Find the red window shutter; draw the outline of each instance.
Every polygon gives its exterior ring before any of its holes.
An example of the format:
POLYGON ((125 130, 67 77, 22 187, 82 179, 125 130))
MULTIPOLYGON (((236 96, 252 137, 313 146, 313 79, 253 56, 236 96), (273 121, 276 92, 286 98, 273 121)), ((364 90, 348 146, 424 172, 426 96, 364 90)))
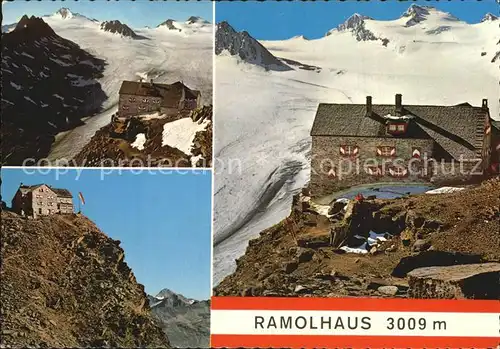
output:
POLYGON ((353 155, 356 156, 358 155, 359 151, 359 147, 357 146, 355 146, 353 150, 353 155))
POLYGON ((485 134, 487 135, 491 133, 491 126, 488 122, 488 124, 485 129, 485 134))
POLYGON ((415 158, 420 158, 421 156, 421 152, 420 148, 413 148, 412 153, 412 157, 415 158))

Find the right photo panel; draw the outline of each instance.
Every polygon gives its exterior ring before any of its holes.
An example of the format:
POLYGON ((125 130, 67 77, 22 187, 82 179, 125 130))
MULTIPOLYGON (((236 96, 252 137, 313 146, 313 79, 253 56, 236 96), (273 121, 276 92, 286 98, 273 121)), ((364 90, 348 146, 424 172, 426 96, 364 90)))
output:
POLYGON ((419 346, 437 343, 435 347, 492 347, 498 345, 498 325, 500 290, 500 150, 499 79, 500 52, 498 6, 494 0, 478 2, 258 2, 216 2, 214 85, 214 183, 212 347, 340 347, 358 345, 366 347, 419 346))

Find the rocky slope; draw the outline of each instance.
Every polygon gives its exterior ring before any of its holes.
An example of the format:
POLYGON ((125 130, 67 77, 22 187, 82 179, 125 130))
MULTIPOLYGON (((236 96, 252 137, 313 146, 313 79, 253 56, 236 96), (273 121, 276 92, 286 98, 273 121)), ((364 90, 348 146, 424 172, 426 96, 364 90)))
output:
POLYGON ((211 124, 203 131, 198 132, 195 136, 191 154, 186 154, 178 149, 162 143, 162 135, 165 124, 187 117, 199 123, 205 120, 212 120, 212 106, 203 106, 187 114, 181 112, 177 116, 166 118, 157 114, 150 118, 139 116, 126 119, 113 118, 112 122, 99 130, 75 157, 74 162, 80 166, 86 167, 90 166, 107 167, 194 167, 208 167, 212 162, 212 129, 211 124), (140 146, 136 144, 138 135, 143 135, 145 141, 140 146))
POLYGON ((40 18, 23 16, 13 31, 2 35, 2 146, 2 165, 21 165, 25 158, 41 159, 47 155, 56 134, 81 124, 81 118, 98 112, 102 103, 107 97, 97 79, 102 77, 105 63, 82 49, 74 43, 59 36, 40 18))
POLYGON ((31 220, 4 210, 1 214, 1 251, 2 263, 0 292, 2 325, 1 345, 6 346, 85 347, 170 347, 168 339, 151 314, 143 285, 138 284, 133 273, 124 261, 124 252, 119 242, 108 237, 96 227, 94 223, 82 215, 54 215, 31 220))
POLYGON ((273 55, 260 43, 245 31, 239 32, 236 31, 225 21, 218 24, 216 28, 215 43, 215 52, 218 56, 224 52, 228 53, 232 56, 239 56, 239 58, 248 63, 258 65, 270 70, 291 70, 291 68, 273 55))
MULTIPOLYGON (((196 167, 212 167, 212 156, 213 148, 212 150, 213 140, 213 127, 207 127, 207 129, 202 131, 197 132, 194 138, 193 143, 192 155, 199 158, 193 165, 196 167)), ((194 111, 191 115, 192 120, 196 122, 202 122, 205 120, 212 120, 213 110, 212 104, 208 106, 204 106, 194 111)))
POLYGON ((184 296, 175 293, 168 289, 164 289, 155 296, 148 296, 152 312, 157 319, 161 322, 165 332, 169 339, 172 346, 178 348, 209 348, 210 326, 210 306, 209 301, 199 301, 185 298, 184 296))
POLYGON ((100 29, 104 31, 112 33, 121 35, 123 37, 128 37, 134 39, 145 39, 144 37, 137 34, 128 26, 126 24, 122 23, 118 20, 114 20, 110 21, 106 21, 101 23, 100 25, 100 29))
POLYGON ((225 278, 215 289, 215 295, 333 297, 349 296, 362 297, 475 298, 496 299, 500 297, 498 285, 500 272, 500 178, 487 181, 478 186, 451 193, 433 195, 425 194, 390 200, 374 199, 360 201, 336 202, 329 208, 318 208, 303 194, 295 197, 291 215, 279 224, 262 232, 259 238, 251 240, 244 256, 238 259, 235 273, 225 278))

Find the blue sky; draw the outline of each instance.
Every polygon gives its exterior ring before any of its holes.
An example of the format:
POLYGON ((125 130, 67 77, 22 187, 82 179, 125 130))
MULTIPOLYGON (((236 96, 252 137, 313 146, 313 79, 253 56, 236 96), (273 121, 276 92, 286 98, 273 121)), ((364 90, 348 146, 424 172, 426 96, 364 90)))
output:
POLYGON ((328 2, 320 1, 305 3, 301 1, 259 2, 252 1, 246 2, 216 2, 216 22, 226 21, 238 31, 245 30, 257 39, 266 40, 274 40, 287 39, 301 34, 310 39, 316 39, 324 36, 326 32, 344 21, 354 13, 359 13, 380 20, 387 20, 399 18, 408 8, 412 4, 433 6, 454 15, 462 20, 472 23, 478 23, 487 12, 498 15, 499 7, 495 0, 471 1, 403 1, 390 0, 383 2, 374 0, 370 1, 332 1, 328 2))
MULTIPOLYGON (((2 168, 1 172, 2 182, 1 189, 2 199, 10 206, 11 200, 21 182, 25 184, 35 184, 44 183, 57 187, 69 189, 75 198, 75 211, 78 207, 76 199, 79 191, 83 193, 86 203, 82 208, 82 213, 95 222, 102 231, 112 238, 120 240, 125 253, 125 260, 132 269, 138 281, 145 286, 146 292, 155 295, 165 287, 183 295, 197 299, 206 299, 210 298, 211 263, 211 176, 209 171, 170 173, 161 174, 156 171, 145 171, 141 174, 134 174, 129 171, 115 170, 112 175, 105 175, 101 181, 101 171, 89 169, 81 171, 79 178, 75 170, 56 176, 57 172, 53 169, 47 174, 26 174, 23 169, 10 169, 2 168)), ((36 169, 26 169, 34 173, 36 169)))
POLYGON ((154 27, 168 19, 185 20, 191 16, 200 16, 213 23, 213 4, 210 0, 199 1, 167 1, 157 0, 153 1, 143 0, 132 1, 128 0, 113 1, 97 0, 92 2, 87 0, 79 1, 52 1, 48 0, 36 1, 15 0, 12 2, 2 3, 3 20, 3 24, 15 23, 25 14, 39 16, 55 13, 59 8, 66 7, 72 11, 99 20, 119 20, 132 27, 138 28, 146 26, 154 27))

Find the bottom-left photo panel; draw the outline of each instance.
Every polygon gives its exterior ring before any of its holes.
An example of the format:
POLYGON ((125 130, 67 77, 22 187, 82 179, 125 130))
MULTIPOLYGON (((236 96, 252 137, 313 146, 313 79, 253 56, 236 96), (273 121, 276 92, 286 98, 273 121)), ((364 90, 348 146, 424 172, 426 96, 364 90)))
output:
POLYGON ((1 265, 0 274, 1 332, 0 347, 134 347, 209 348, 211 274, 211 207, 212 187, 211 172, 207 170, 194 171, 122 169, 1 168, 1 265))

